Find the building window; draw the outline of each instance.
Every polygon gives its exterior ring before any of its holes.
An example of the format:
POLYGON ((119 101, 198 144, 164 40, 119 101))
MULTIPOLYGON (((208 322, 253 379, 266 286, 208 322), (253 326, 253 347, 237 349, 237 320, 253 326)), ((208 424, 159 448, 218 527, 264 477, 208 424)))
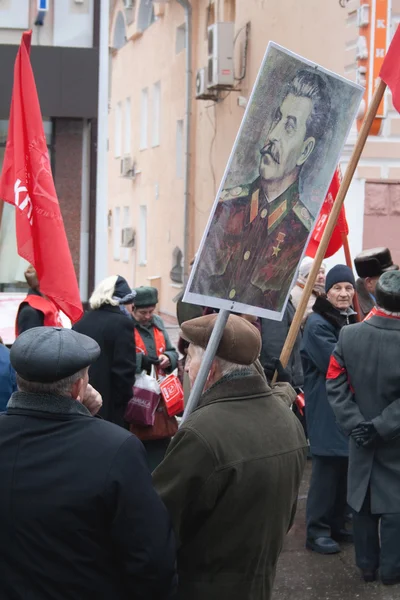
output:
POLYGON ((114 132, 115 138, 115 157, 117 158, 121 157, 122 151, 122 107, 120 101, 115 108, 115 134, 114 132))
POLYGON ((139 265, 144 267, 147 263, 147 206, 140 206, 139 209, 139 265))
POLYGON ((125 111, 124 134, 124 154, 129 156, 131 153, 131 101, 129 97, 125 101, 125 111))
MULTIPOLYGON (((125 206, 124 208, 123 206, 123 218, 122 222, 123 224, 123 228, 129 228, 130 226, 130 208, 129 206, 125 206)), ((129 248, 125 246, 122 250, 122 261, 127 263, 128 261, 129 263, 129 248)))
POLYGON ((186 27, 185 23, 176 28, 176 54, 177 54, 183 51, 186 47, 186 27))
POLYGON ((114 260, 120 260, 121 238, 121 228, 120 211, 120 207, 114 208, 113 223, 113 252, 114 260))
POLYGON ((140 149, 146 149, 147 147, 148 114, 148 89, 146 88, 141 91, 141 112, 140 135, 140 149))
POLYGON ((149 27, 155 20, 154 8, 153 4, 153 0, 142 0, 139 7, 138 22, 138 27, 139 31, 143 31, 149 27))
POLYGON ((183 178, 183 142, 184 120, 177 120, 176 139, 176 174, 177 178, 183 178))
POLYGON ((125 45, 127 40, 126 35, 126 30, 125 21, 123 15, 121 11, 119 11, 116 20, 114 29, 113 42, 113 48, 117 50, 121 48, 125 45))
POLYGON ((160 145, 160 120, 161 98, 161 86, 160 82, 156 82, 153 87, 153 109, 152 124, 153 128, 152 135, 152 147, 160 145))

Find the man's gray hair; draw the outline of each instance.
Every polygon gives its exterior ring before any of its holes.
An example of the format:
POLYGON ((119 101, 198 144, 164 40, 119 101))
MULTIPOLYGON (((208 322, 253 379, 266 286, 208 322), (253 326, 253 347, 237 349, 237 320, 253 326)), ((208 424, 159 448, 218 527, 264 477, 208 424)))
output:
POLYGON ((17 384, 19 391, 31 393, 56 395, 61 396, 69 396, 73 385, 80 379, 85 377, 86 369, 85 368, 70 376, 55 382, 47 383, 26 381, 17 372, 16 376, 17 384))
MULTIPOLYGON (((230 375, 228 374, 234 373, 247 372, 251 368, 247 365, 242 365, 230 362, 216 356, 214 360, 219 366, 221 372, 223 376, 230 375)), ((205 351, 202 347, 193 344, 193 347, 198 354, 203 355, 205 351)))

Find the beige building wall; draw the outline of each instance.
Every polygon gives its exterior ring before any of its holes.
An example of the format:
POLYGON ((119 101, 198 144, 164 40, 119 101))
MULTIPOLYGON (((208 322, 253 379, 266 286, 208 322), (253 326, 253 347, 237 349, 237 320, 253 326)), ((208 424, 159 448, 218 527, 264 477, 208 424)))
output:
MULTIPOLYGON (((109 148, 109 273, 122 274, 132 286, 155 285, 160 290, 160 308, 168 312, 174 312, 173 298, 180 290, 182 286, 172 282, 169 274, 172 268, 174 248, 183 248, 183 154, 178 167, 176 157, 177 133, 177 121, 183 121, 185 116, 185 50, 176 54, 176 30, 184 21, 184 11, 175 1, 165 7, 165 13, 140 34, 138 25, 140 4, 138 1, 132 23, 128 25, 122 1, 118 1, 112 16, 111 33, 113 37, 117 18, 125 17, 127 36, 132 36, 120 50, 114 53, 111 59, 111 94, 109 116, 110 125, 109 148), (119 244, 121 228, 132 226, 135 232, 135 243, 133 248, 121 248, 119 244), (136 174, 134 178, 121 177, 121 161, 126 156, 130 156, 135 166, 136 174), (126 100, 130 106, 130 118, 126 110, 126 100), (159 118, 156 108, 159 93, 159 118), (120 134, 121 151, 117 148, 120 134), (119 119, 122 124, 117 134, 119 119), (144 102, 147 93, 146 109, 144 102), (159 135, 156 134, 157 122, 159 135), (119 226, 117 222, 119 211, 119 226)), ((155 7, 162 13, 163 7, 155 7)))
MULTIPOLYGON (((176 159, 176 121, 185 118, 185 52, 175 53, 177 27, 184 23, 184 10, 175 0, 165 3, 153 3, 158 19, 140 35, 138 22, 141 0, 137 1, 133 12, 124 10, 122 0, 117 0, 111 19, 111 41, 114 37, 117 21, 123 14, 128 41, 120 50, 114 52, 111 61, 111 78, 109 160, 109 272, 124 275, 132 285, 143 285, 155 282, 160 290, 160 309, 175 314, 174 297, 182 288, 170 280, 173 250, 178 247, 183 251, 183 216, 184 196, 183 179, 177 178, 176 159), (131 100, 131 138, 130 151, 139 172, 133 181, 120 176, 121 157, 115 157, 115 114, 118 102, 122 106, 128 96, 131 100), (120 258, 116 260, 115 231, 116 208, 122 216, 124 208, 129 206, 131 225, 136 230, 135 245, 130 249, 120 249, 120 258), (160 145, 151 147, 151 102, 154 84, 161 81, 160 145), (140 150, 141 92, 144 87, 149 90, 148 148, 140 150), (140 221, 141 206, 147 206, 147 264, 141 264, 139 255, 144 233, 140 221)), ((193 9, 193 63, 192 139, 190 171, 190 259, 199 245, 227 161, 244 113, 244 108, 238 105, 238 97, 248 100, 269 40, 274 41, 336 72, 344 73, 345 25, 347 14, 337 1, 325 2, 318 0, 282 0, 275 2, 260 0, 198 0, 191 2, 193 9), (194 99, 196 70, 207 65, 207 25, 214 20, 230 20, 235 17, 235 70, 237 78, 245 71, 245 77, 231 93, 223 92, 218 102, 194 99), (250 27, 246 65, 242 64, 247 23, 250 27)))
MULTIPOLYGON (((386 90, 386 107, 379 134, 370 136, 364 149, 356 174, 356 178, 364 188, 364 194, 358 198, 359 212, 360 218, 354 226, 360 228, 362 248, 381 246, 387 246, 391 249, 394 260, 400 263, 400 239, 398 233, 400 225, 400 116, 394 108, 392 103, 390 90, 386 90)), ((346 7, 345 72, 347 77, 355 80, 355 71, 357 64, 357 38, 365 32, 357 26, 357 10, 362 3, 358 0, 351 0, 346 7)), ((391 38, 400 22, 400 0, 390 0, 388 4, 388 18, 385 23, 391 38)), ((372 9, 374 0, 368 0, 372 9)))

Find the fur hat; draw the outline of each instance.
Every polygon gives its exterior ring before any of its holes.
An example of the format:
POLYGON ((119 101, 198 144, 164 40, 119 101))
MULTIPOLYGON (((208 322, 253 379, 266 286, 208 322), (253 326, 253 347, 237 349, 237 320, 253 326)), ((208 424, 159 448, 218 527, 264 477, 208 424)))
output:
POLYGON ((145 308, 151 306, 155 306, 158 302, 158 292, 156 288, 152 287, 144 286, 135 289, 136 296, 134 302, 136 308, 145 308))
POLYGON ((392 270, 382 274, 377 283, 375 291, 376 299, 378 306, 390 312, 400 313, 400 271, 392 270))
POLYGON ((373 277, 378 277, 388 270, 398 270, 400 266, 393 264, 391 254, 389 249, 384 247, 379 247, 377 248, 369 249, 362 252, 355 257, 354 262, 358 276, 362 278, 373 277))

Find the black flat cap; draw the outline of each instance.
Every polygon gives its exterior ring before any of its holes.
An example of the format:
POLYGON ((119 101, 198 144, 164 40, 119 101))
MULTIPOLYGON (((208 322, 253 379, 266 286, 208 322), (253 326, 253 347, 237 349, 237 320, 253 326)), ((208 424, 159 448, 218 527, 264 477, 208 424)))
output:
POLYGON ((11 363, 17 373, 25 380, 40 383, 52 383, 70 376, 93 363, 100 356, 100 347, 92 338, 69 329, 53 327, 36 327, 26 331, 18 337, 11 348, 10 357, 11 363))
POLYGON ((384 247, 379 247, 377 248, 369 249, 362 252, 355 257, 354 262, 358 276, 362 278, 371 277, 377 277, 387 271, 398 270, 400 266, 393 264, 391 254, 389 249, 384 247))
POLYGON ((375 295, 378 306, 390 312, 400 312, 400 271, 393 271, 393 270, 384 273, 379 279, 376 286, 375 295))

